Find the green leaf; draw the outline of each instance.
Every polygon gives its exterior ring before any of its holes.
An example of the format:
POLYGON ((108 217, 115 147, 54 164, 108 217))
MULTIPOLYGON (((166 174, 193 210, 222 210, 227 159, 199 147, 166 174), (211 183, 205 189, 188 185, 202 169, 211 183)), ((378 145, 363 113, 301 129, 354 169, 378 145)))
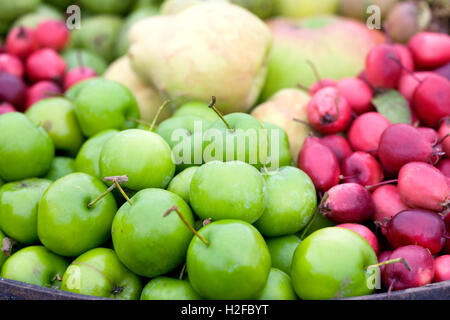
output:
POLYGON ((392 124, 397 123, 405 123, 410 124, 412 123, 411 116, 411 111, 409 107, 408 103, 402 95, 398 91, 394 90, 391 90, 384 93, 378 95, 372 99, 372 102, 378 112, 386 117, 392 124))

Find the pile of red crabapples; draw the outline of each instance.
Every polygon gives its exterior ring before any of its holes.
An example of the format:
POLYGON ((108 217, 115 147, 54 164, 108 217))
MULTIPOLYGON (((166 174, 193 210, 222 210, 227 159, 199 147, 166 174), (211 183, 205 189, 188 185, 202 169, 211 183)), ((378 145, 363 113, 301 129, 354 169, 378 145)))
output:
POLYGON ((380 267, 383 290, 400 290, 450 280, 450 73, 450 36, 441 33, 423 32, 414 36, 407 45, 384 43, 373 48, 367 55, 365 69, 358 77, 337 80, 320 79, 309 88, 310 100, 307 106, 308 121, 313 133, 306 139, 298 156, 298 167, 310 176, 322 200, 319 205, 319 212, 340 227, 351 229, 367 240, 378 256, 379 262, 401 258, 405 263, 386 264, 380 267), (374 97, 393 90, 397 91, 404 98, 410 121, 392 123, 388 116, 378 112, 373 103, 374 97))
POLYGON ((83 65, 67 70, 67 65, 59 53, 69 43, 70 33, 64 22, 56 20, 45 20, 37 25, 34 29, 27 27, 19 26, 12 29, 8 34, 4 45, 0 47, 0 114, 17 111, 24 112, 36 102, 42 99, 60 95, 71 86, 80 81, 96 76, 96 72, 92 69, 83 65))

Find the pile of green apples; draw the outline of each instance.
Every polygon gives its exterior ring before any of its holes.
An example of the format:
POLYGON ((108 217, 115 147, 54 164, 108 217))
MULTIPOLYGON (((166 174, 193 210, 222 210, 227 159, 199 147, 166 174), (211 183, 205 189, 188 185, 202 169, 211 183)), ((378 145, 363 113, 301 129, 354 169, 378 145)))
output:
MULTIPOLYGON (((311 179, 301 170, 292 166, 287 135, 281 128, 263 123, 246 113, 233 113, 222 116, 212 101, 209 105, 194 101, 181 106, 173 116, 157 125, 157 118, 150 124, 141 120, 136 100, 130 90, 120 83, 102 78, 93 78, 77 83, 62 97, 46 98, 36 103, 25 113, 12 112, 0 115, 0 177, 3 184, 0 189, 1 277, 81 294, 120 299, 313 299, 367 294, 371 292, 365 283, 370 274, 366 268, 377 263, 377 257, 368 242, 352 231, 340 228, 323 228, 332 224, 324 218, 312 219, 317 210, 317 194, 311 179), (253 149, 246 148, 243 157, 234 148, 233 158, 225 163, 220 159, 194 165, 190 163, 176 163, 172 150, 174 143, 171 132, 181 128, 186 132, 186 140, 196 135, 192 128, 194 121, 200 121, 206 128, 216 128, 226 136, 238 135, 237 129, 259 129, 278 130, 280 139, 277 150, 271 150, 271 139, 253 149), (260 148, 267 148, 280 159, 279 167, 268 170, 269 158, 250 164, 248 158, 260 148)), ((208 143, 202 143, 198 148, 207 149, 208 143)))

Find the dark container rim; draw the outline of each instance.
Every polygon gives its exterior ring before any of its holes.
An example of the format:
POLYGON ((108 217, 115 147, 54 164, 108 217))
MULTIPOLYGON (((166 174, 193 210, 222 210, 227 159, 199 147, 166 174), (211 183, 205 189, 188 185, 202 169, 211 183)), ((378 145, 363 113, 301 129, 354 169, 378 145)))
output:
MULTIPOLYGON (((0 299, 5 300, 112 300, 112 299, 86 295, 72 293, 56 289, 42 287, 35 285, 13 280, 7 279, 0 277, 0 299)), ((389 295, 386 293, 377 293, 370 295, 339 299, 337 300, 450 300, 450 280, 445 282, 433 283, 425 286, 398 291, 394 291, 389 295)))

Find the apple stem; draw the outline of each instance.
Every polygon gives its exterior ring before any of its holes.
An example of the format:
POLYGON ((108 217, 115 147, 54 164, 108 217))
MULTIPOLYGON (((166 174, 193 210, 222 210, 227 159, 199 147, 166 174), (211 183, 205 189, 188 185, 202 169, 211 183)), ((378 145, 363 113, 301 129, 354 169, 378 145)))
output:
POLYGON ((393 180, 388 180, 378 183, 371 185, 365 186, 366 189, 369 190, 376 187, 392 183, 397 183, 398 181, 398 179, 391 179, 393 180))
POLYGON ((296 85, 298 88, 308 92, 309 94, 309 88, 300 83, 297 83, 296 85))
POLYGON ((412 270, 410 266, 406 260, 402 257, 398 258, 389 260, 383 262, 368 266, 367 269, 379 267, 386 265, 397 263, 403 263, 408 270, 409 271, 411 271, 412 270))
POLYGON ((120 184, 120 183, 124 182, 128 182, 128 177, 129 176, 126 175, 122 176, 118 176, 106 177, 102 180, 105 181, 113 181, 113 184, 109 187, 101 194, 95 199, 88 204, 89 209, 90 208, 94 205, 100 200, 104 197, 115 188, 117 187, 126 200, 130 205, 133 205, 132 201, 131 201, 122 188, 120 184))
POLYGON ((314 222, 320 212, 322 204, 326 201, 328 197, 328 193, 325 193, 322 198, 319 204, 316 208, 312 218, 301 234, 300 239, 303 240, 306 234, 314 222))
POLYGON ((221 112, 215 106, 216 101, 216 97, 214 96, 212 96, 211 100, 208 106, 209 108, 213 109, 213 110, 220 118, 224 123, 228 129, 228 130, 232 131, 233 130, 229 124, 225 119, 221 112))
POLYGON ((2 245, 1 250, 3 254, 9 257, 11 255, 12 249, 15 244, 15 241, 7 237, 4 237, 2 241, 2 245))
POLYGON ((263 170, 262 174, 269 175, 270 173, 267 168, 265 164, 263 164, 262 169, 263 170))
POLYGON ((401 68, 401 69, 405 71, 410 75, 420 84, 422 83, 422 80, 419 79, 414 73, 414 72, 405 67, 401 61, 397 58, 390 54, 389 57, 391 59, 397 63, 401 68))
POLYGON ((206 246, 209 246, 209 242, 194 229, 191 225, 185 218, 179 209, 178 206, 173 206, 167 210, 164 214, 163 217, 164 217, 168 216, 171 212, 175 211, 183 222, 193 234, 199 238, 206 246))
POLYGON ((312 125, 306 121, 296 118, 293 118, 292 120, 299 123, 304 125, 308 127, 311 130, 317 134, 318 133, 312 125))
POLYGON ((139 124, 141 124, 150 128, 151 125, 152 124, 144 120, 135 118, 128 118, 129 120, 139 124))
POLYGON ((307 59, 306 61, 307 63, 311 68, 321 88, 325 87, 324 86, 322 82, 322 80, 315 65, 311 60, 307 59))
POLYGON ((165 100, 161 106, 159 108, 150 126, 150 131, 154 131, 153 130, 156 124, 158 117, 159 119, 160 114, 165 107, 167 106, 170 101, 171 100, 165 100))
POLYGON ((182 280, 184 274, 186 269, 186 263, 184 263, 179 276, 179 280, 182 280))

